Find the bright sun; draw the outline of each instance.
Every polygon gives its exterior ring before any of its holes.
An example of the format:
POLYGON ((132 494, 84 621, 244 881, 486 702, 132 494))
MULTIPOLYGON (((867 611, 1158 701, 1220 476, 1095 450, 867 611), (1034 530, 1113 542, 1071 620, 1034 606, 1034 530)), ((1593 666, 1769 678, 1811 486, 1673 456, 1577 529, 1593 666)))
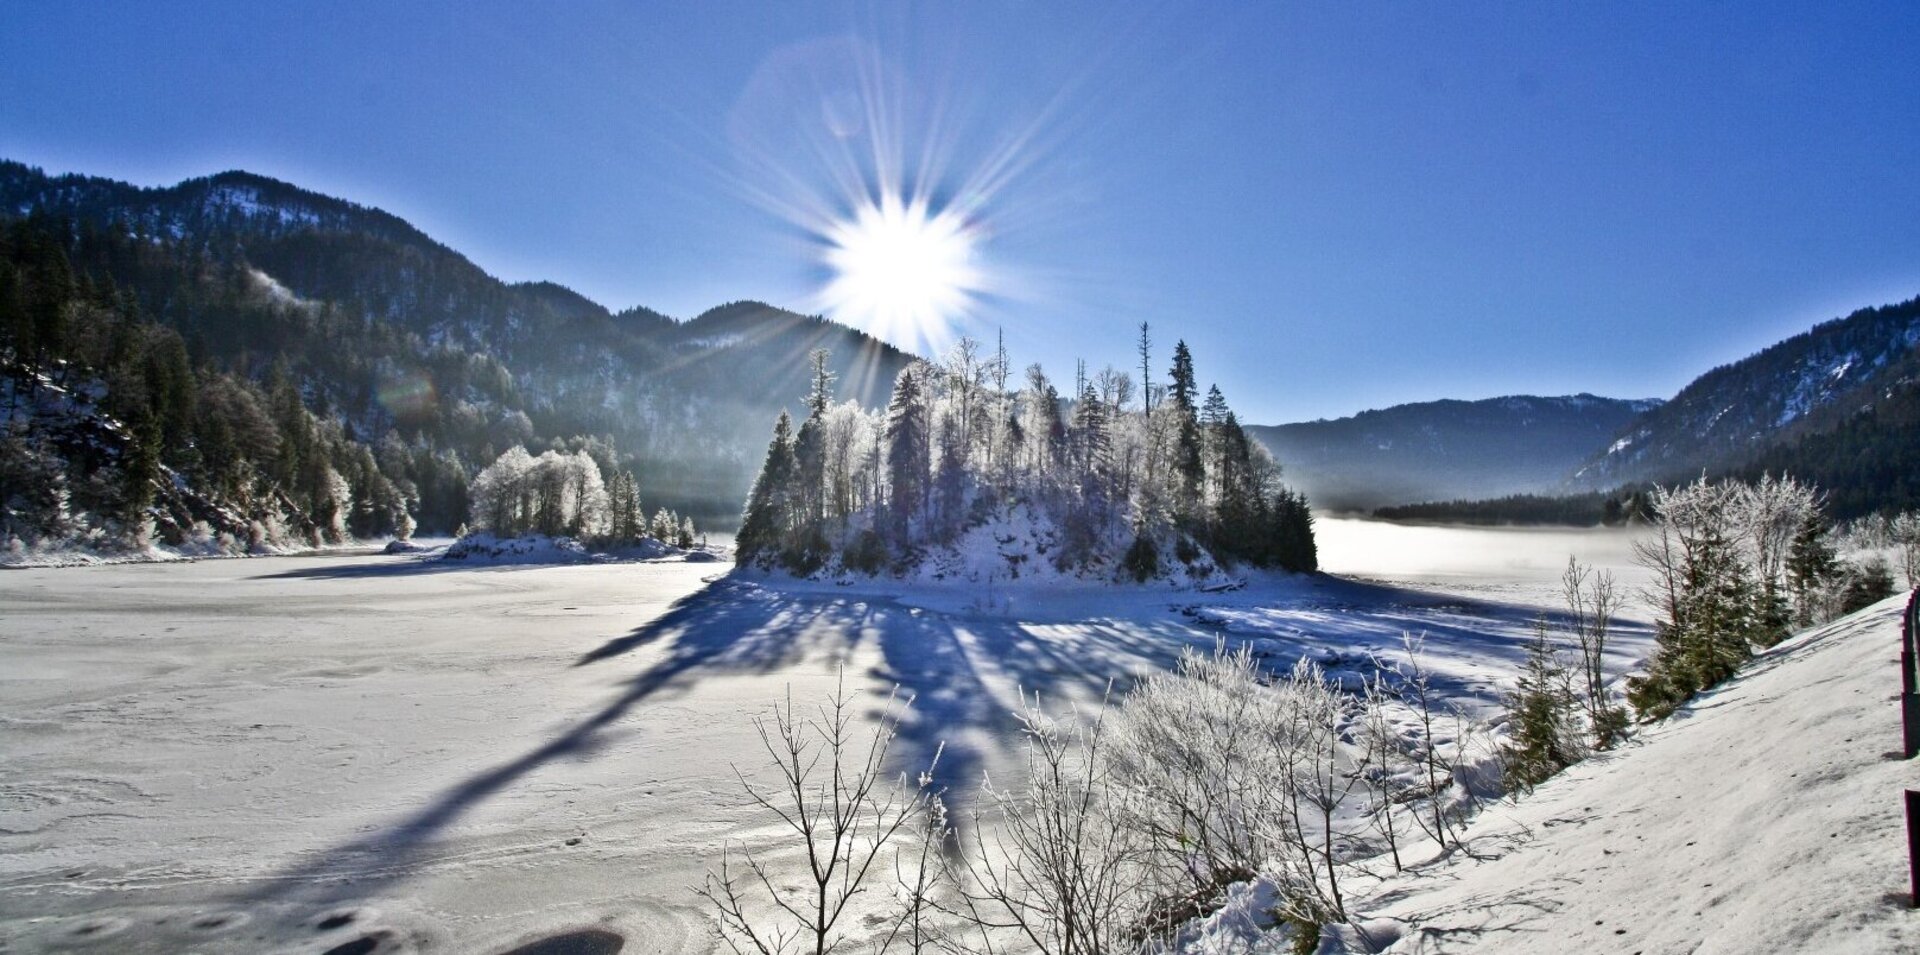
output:
POLYGON ((876 204, 864 202, 852 218, 836 222, 825 231, 825 261, 834 274, 822 294, 823 303, 833 316, 905 347, 938 346, 948 337, 948 324, 969 312, 982 279, 973 261, 976 233, 962 217, 951 210, 932 211, 924 200, 905 201, 890 195, 876 204))

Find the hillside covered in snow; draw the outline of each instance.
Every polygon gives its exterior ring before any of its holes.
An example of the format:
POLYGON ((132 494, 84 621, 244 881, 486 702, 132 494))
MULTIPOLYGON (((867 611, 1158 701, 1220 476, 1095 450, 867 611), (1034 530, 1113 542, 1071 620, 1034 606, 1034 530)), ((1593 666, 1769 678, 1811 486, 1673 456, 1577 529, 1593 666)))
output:
POLYGON ((1904 594, 1763 651, 1739 676, 1614 751, 1576 765, 1528 795, 1486 810, 1468 830, 1467 848, 1375 884, 1354 906, 1365 917, 1321 951, 1419 953, 1482 952, 1908 952, 1920 950, 1920 916, 1910 906, 1902 791, 1920 784, 1920 766, 1899 758, 1899 617, 1908 597, 1904 594))

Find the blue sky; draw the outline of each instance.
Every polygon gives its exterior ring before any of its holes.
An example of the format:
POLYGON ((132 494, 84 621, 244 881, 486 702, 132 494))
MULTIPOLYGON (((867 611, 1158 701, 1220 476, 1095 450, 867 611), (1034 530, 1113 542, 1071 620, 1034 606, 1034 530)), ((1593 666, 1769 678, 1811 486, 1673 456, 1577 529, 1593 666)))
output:
POLYGON ((939 5, 727 3, 218 4, 23 2, 0 17, 0 157, 155 185, 229 168, 249 169, 396 212, 503 278, 556 280, 614 308, 643 304, 682 318, 743 297, 811 310, 825 280, 810 221, 849 195, 848 169, 871 189, 889 156, 940 203, 964 210, 979 235, 974 258, 987 284, 965 325, 1067 378, 1075 358, 1127 367, 1138 321, 1191 343, 1203 382, 1217 382, 1246 420, 1268 422, 1340 415, 1403 401, 1527 392, 1667 396, 1697 374, 1845 311, 1920 293, 1920 4, 1137 4, 987 1, 939 5))

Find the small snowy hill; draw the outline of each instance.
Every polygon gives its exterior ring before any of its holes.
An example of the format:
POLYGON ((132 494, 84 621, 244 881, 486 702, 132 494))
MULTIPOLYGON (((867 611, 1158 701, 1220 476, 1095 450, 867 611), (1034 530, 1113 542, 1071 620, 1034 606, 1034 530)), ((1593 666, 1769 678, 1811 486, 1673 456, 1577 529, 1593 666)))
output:
POLYGON ((1899 760, 1899 616, 1907 598, 1905 594, 1782 644, 1753 661, 1743 675, 1611 755, 1578 765, 1514 804, 1495 807, 1474 823, 1469 842, 1474 858, 1455 855, 1386 881, 1357 906, 1375 944, 1396 953, 1495 952, 1747 953, 1920 951, 1920 913, 1909 908, 1902 790, 1920 786, 1920 761, 1899 760))

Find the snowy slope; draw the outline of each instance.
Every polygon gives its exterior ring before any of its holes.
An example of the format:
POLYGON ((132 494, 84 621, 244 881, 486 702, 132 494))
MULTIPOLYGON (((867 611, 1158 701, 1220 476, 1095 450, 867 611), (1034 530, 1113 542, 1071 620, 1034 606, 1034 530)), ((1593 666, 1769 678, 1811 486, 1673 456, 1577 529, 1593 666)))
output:
POLYGON ((1920 912, 1909 909, 1901 791, 1920 786, 1920 764, 1899 760, 1898 618, 1905 594, 1785 643, 1757 659, 1742 676, 1615 753, 1575 767, 1524 799, 1487 811, 1470 831, 1473 859, 1455 855, 1389 880, 1358 905, 1375 943, 1394 953, 1489 952, 1920 952, 1920 912))

